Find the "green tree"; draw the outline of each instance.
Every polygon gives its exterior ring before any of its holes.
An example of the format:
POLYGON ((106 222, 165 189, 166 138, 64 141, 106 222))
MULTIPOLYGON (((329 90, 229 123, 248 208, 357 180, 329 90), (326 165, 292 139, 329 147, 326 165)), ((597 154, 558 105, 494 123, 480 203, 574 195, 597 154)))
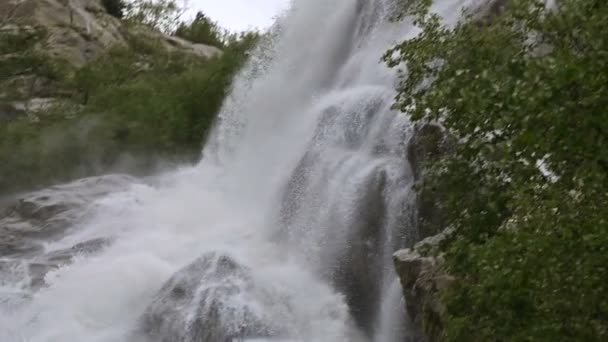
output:
POLYGON ((125 13, 125 18, 129 21, 135 23, 147 25, 167 33, 174 31, 178 24, 179 24, 180 18, 184 13, 186 8, 184 2, 178 2, 178 0, 131 0, 127 5, 125 13))
POLYGON ((448 271, 458 278, 456 285, 444 295, 447 306, 445 339, 451 341, 596 341, 608 339, 608 286, 603 279, 608 279, 608 214, 605 209, 608 202, 608 88, 608 2, 592 0, 559 0, 551 10, 541 0, 510 0, 504 10, 494 5, 485 13, 465 13, 464 20, 452 27, 444 25, 440 17, 430 11, 430 0, 407 5, 406 11, 422 29, 420 36, 396 45, 385 57, 391 67, 405 66, 396 106, 418 121, 440 122, 456 140, 453 154, 429 166, 424 186, 443 193, 441 205, 456 233, 446 248, 448 271))
POLYGON ((190 24, 182 23, 180 24, 174 34, 177 36, 195 43, 204 44, 218 47, 220 48, 224 47, 224 43, 223 38, 225 34, 219 26, 202 12, 198 12, 194 20, 190 24))

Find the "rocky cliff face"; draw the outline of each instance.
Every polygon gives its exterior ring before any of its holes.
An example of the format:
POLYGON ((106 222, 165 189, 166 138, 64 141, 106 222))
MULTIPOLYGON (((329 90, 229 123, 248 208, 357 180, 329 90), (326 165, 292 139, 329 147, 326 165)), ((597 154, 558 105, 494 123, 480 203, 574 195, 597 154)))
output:
POLYGON ((442 318, 445 312, 445 308, 441 300, 441 293, 449 288, 454 279, 444 271, 444 257, 440 252, 440 245, 451 234, 447 231, 434 236, 429 237, 416 244, 413 248, 400 250, 394 254, 393 258, 396 270, 403 287, 406 306, 409 317, 413 320, 417 327, 421 328, 429 342, 440 341, 443 325, 442 318))
MULTIPOLYGON (((126 43, 126 37, 131 29, 118 19, 107 13, 100 0, 4 0, 0 5, 0 21, 4 31, 14 31, 26 29, 41 28, 47 32, 45 41, 39 45, 52 56, 66 61, 71 65, 79 67, 103 54, 109 47, 126 43)), ((150 39, 160 39, 167 49, 179 49, 205 57, 210 57, 220 52, 217 48, 200 44, 193 44, 181 39, 164 35, 159 32, 146 28, 139 27, 135 32, 150 39)))
POLYGON ((45 48, 50 56, 62 59, 75 66, 81 66, 103 53, 108 47, 125 42, 122 31, 123 27, 120 21, 107 13, 99 0, 8 0, 0 4, 0 12, 2 16, 3 30, 14 30, 34 28, 42 28, 46 30, 47 36, 45 42, 41 44, 40 48, 45 48))
POLYGON ((135 38, 155 42, 168 51, 178 51, 206 58, 214 57, 222 52, 215 47, 192 43, 176 37, 169 36, 145 26, 128 24, 108 14, 100 0, 1 0, 0 5, 0 35, 2 39, 0 49, 0 122, 14 119, 24 115, 33 116, 59 103, 62 98, 70 97, 69 91, 62 89, 46 65, 60 66, 62 70, 69 73, 104 55, 110 48, 118 46, 128 46, 128 40, 135 38), (28 67, 22 68, 20 64, 36 64, 36 58, 44 61, 45 67, 34 68, 28 67))
POLYGON ((443 327, 442 319, 445 309, 441 301, 441 292, 446 290, 454 279, 447 274, 443 266, 444 260, 441 250, 442 243, 449 237, 451 231, 445 230, 447 225, 440 206, 441 195, 434 190, 423 187, 423 178, 429 164, 451 153, 454 143, 441 126, 434 124, 427 123, 415 125, 413 135, 408 145, 407 156, 413 170, 417 185, 416 210, 416 225, 422 240, 411 248, 400 250, 393 255, 394 264, 402 285, 408 315, 430 342, 439 341, 443 327))

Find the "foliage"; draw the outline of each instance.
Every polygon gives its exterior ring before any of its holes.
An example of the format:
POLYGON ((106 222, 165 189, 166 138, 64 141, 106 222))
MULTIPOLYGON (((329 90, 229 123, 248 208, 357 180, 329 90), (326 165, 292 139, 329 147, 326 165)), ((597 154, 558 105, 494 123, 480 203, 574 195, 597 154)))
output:
POLYGON ((429 10, 430 1, 422 1, 406 9, 423 32, 415 38, 401 43, 384 55, 390 66, 405 66, 407 70, 399 88, 396 106, 419 121, 439 121, 458 142, 452 155, 430 165, 425 186, 442 193, 442 207, 457 233, 447 248, 448 269, 459 281, 445 296, 447 306, 445 339, 449 341, 595 341, 608 339, 608 249, 608 192, 608 74, 608 12, 608 2, 592 0, 560 0, 554 9, 548 9, 541 0, 511 0, 503 13, 466 13, 466 20, 452 27, 445 26, 440 18, 429 10))
POLYGON ((174 34, 179 37, 195 43, 204 44, 222 48, 224 44, 223 39, 224 34, 219 26, 202 12, 198 12, 194 20, 190 24, 182 23, 180 24, 174 34))
MULTIPOLYGON (((46 31, 40 28, 25 27, 18 27, 14 29, 0 30, 0 82, 26 74, 35 74, 50 80, 59 80, 65 78, 65 63, 55 58, 45 55, 37 46, 45 40, 47 34, 46 31)), ((1 87, 3 92, 10 97, 16 92, 12 89, 2 89, 7 87, 1 87)))
POLYGON ((42 113, 12 121, 0 123, 0 189, 5 191, 21 187, 31 187, 107 171, 122 164, 127 158, 136 165, 128 165, 128 170, 137 172, 148 169, 157 161, 192 161, 199 157, 202 144, 230 87, 234 76, 246 59, 246 53, 257 41, 257 34, 251 33, 229 42, 221 55, 208 59, 178 51, 169 52, 161 43, 134 35, 127 38, 129 46, 117 46, 104 55, 71 74, 59 85, 74 95, 65 106, 56 106, 42 113))
POLYGON ((124 0, 102 0, 102 4, 108 13, 113 16, 119 19, 121 19, 124 17, 124 13, 127 7, 127 5, 124 0))
POLYGON ((179 22, 180 18, 185 13, 185 7, 176 0, 130 0, 126 7, 125 16, 128 22, 139 24, 143 24, 160 30, 167 33, 174 31, 179 22))

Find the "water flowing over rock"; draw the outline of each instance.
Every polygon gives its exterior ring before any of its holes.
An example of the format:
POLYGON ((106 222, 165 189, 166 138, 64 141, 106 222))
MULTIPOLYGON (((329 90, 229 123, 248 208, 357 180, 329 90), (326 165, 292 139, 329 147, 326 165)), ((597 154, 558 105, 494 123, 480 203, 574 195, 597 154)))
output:
MULTIPOLYGON (((196 342, 241 339, 346 342, 354 341, 395 342, 418 338, 407 329, 405 308, 392 261, 394 251, 411 246, 420 239, 417 222, 414 186, 419 177, 418 159, 434 146, 416 148, 415 130, 407 115, 391 109, 398 75, 380 62, 383 53, 395 42, 418 34, 413 25, 391 22, 395 0, 295 0, 267 41, 260 46, 233 85, 199 164, 163 174, 154 185, 133 186, 122 194, 102 197, 103 206, 79 226, 59 233, 77 240, 81 231, 99 231, 113 238, 111 245, 54 272, 55 278, 14 316, 0 310, 0 332, 31 341, 137 341, 142 330, 145 340, 196 342), (421 150, 413 166, 408 159, 408 149, 421 150)), ((464 1, 444 0, 436 10, 454 17, 464 1)), ((29 215, 64 215, 61 205, 40 211, 34 207, 29 215)), ((427 264, 422 260, 405 273, 422 274, 427 264)))
POLYGON ((165 284, 143 316, 142 323, 144 331, 152 340, 162 342, 196 342, 200 341, 219 342, 250 338, 267 338, 285 333, 285 327, 280 325, 290 321, 290 310, 280 295, 258 286, 252 276, 251 270, 239 264, 229 256, 215 253, 210 253, 198 259, 177 273, 165 284))
POLYGON ((5 204, 4 215, 0 216, 0 256, 27 256, 41 251, 43 242, 60 237, 75 223, 83 216, 85 207, 96 199, 108 194, 124 189, 135 181, 130 177, 117 175, 83 179, 64 185, 60 185, 20 196, 13 203, 5 204))

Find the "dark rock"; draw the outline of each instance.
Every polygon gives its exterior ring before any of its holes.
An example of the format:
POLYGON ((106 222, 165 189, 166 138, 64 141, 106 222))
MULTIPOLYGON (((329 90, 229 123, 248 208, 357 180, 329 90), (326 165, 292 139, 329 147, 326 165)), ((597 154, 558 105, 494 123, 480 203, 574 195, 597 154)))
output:
POLYGON ((441 126, 434 124, 427 123, 425 124, 416 124, 414 128, 412 137, 408 145, 407 159, 410 163, 416 179, 422 177, 424 169, 428 163, 432 162, 446 155, 450 152, 453 145, 448 136, 446 131, 441 126))
POLYGON ((281 325, 284 321, 276 318, 281 317, 288 321, 289 307, 277 299, 277 295, 257 286, 251 275, 251 271, 228 256, 215 253, 208 253, 177 273, 164 285, 142 317, 142 330, 152 341, 167 342, 222 342, 237 339, 268 337, 280 335, 283 331, 281 325))
POLYGON ((17 108, 15 108, 12 104, 8 103, 0 102, 0 124, 4 121, 11 121, 16 119, 25 114, 25 113, 17 108))
POLYGON ((440 341, 443 330, 443 318, 446 311, 441 299, 442 292, 449 288, 455 279, 446 273, 443 267, 444 263, 443 257, 439 252, 442 242, 449 236, 450 232, 446 232, 426 239, 418 243, 411 249, 400 250, 394 254, 393 260, 404 291, 407 312, 416 325, 421 328, 429 342, 440 341))
POLYGON ((43 190, 22 195, 8 204, 3 204, 4 210, 0 214, 0 256, 21 257, 28 257, 41 251, 41 241, 56 239, 60 237, 86 214, 86 207, 96 199, 109 193, 119 191, 134 183, 134 179, 127 176, 115 175, 87 178, 63 185, 56 186, 43 190))
POLYGON ((434 124, 417 124, 414 129, 413 134, 408 146, 408 158, 417 181, 417 227, 421 238, 432 236, 441 232, 446 227, 446 219, 441 207, 441 194, 437 192, 434 188, 426 186, 423 181, 425 169, 429 164, 438 160, 452 153, 454 146, 454 142, 443 128, 434 124))

